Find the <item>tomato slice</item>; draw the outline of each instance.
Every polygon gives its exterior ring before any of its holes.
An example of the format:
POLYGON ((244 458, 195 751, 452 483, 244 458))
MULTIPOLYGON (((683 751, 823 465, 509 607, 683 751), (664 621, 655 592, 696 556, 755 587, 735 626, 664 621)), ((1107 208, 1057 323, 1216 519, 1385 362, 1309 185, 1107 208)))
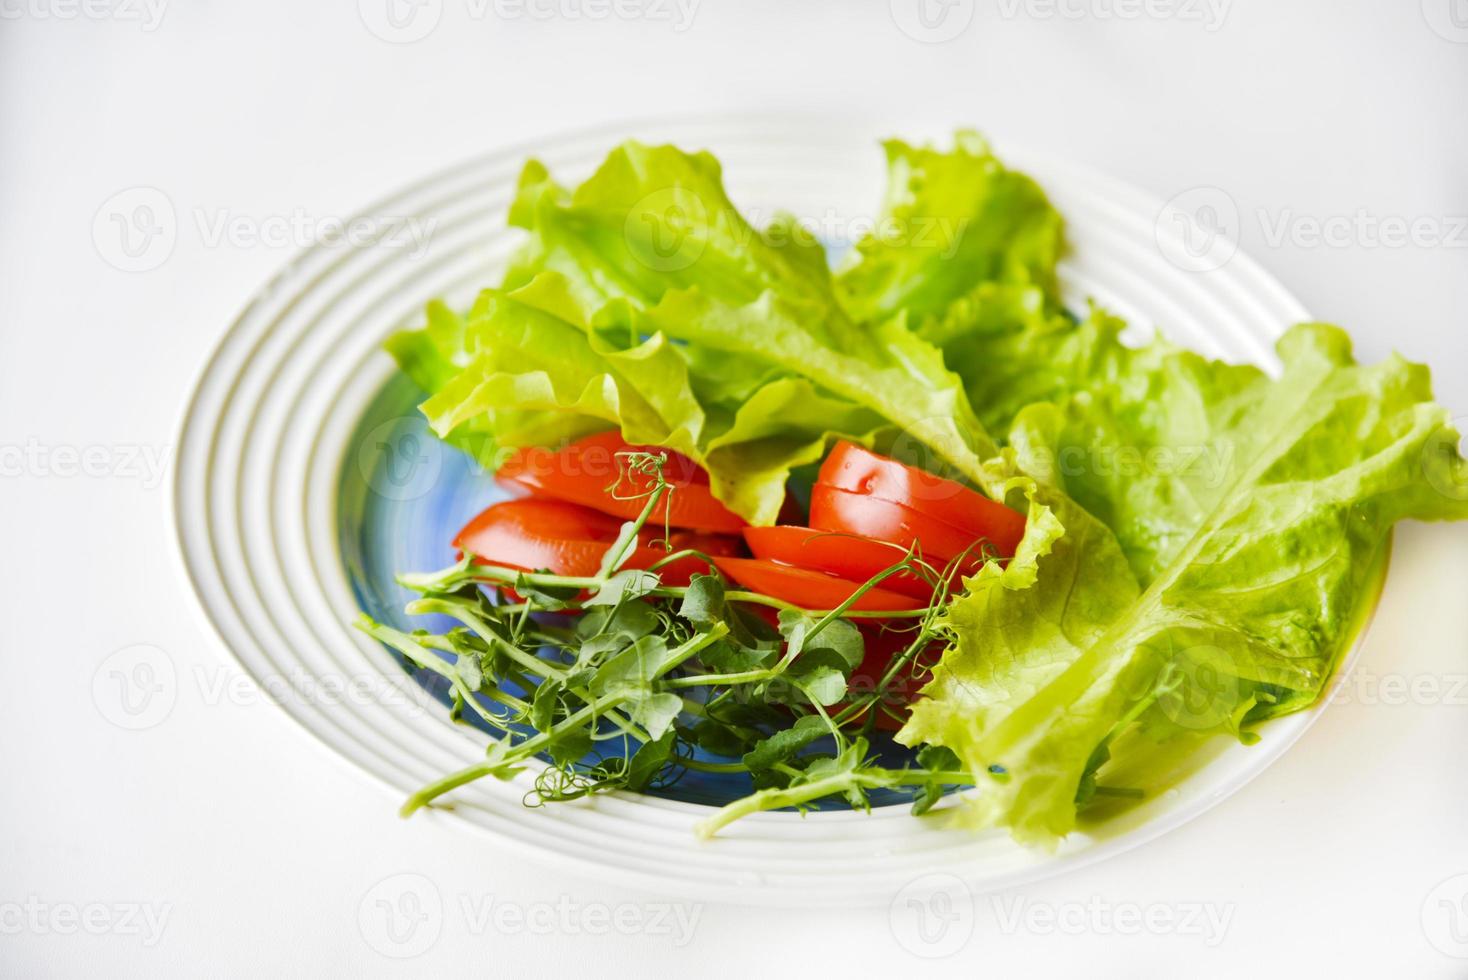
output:
MULTIPOLYGON (((472 553, 487 563, 525 571, 545 569, 564 576, 583 577, 595 575, 609 546, 619 534, 622 522, 616 518, 576 504, 553 500, 526 499, 506 501, 490 506, 470 521, 452 540, 458 551, 472 553)), ((739 537, 687 531, 674 531, 662 545, 662 529, 643 529, 637 546, 623 567, 645 569, 676 551, 694 549, 713 555, 739 555, 742 549, 739 537)), ((694 573, 709 574, 709 564, 689 555, 658 569, 663 584, 686 587, 694 573)))
POLYGON ((615 518, 577 505, 551 500, 508 500, 488 507, 466 524, 452 541, 457 550, 474 554, 486 562, 524 570, 548 569, 558 574, 570 576, 594 575, 608 546, 619 535, 621 522, 615 518))
POLYGON ((967 553, 959 569, 962 574, 971 574, 981 566, 984 558, 982 537, 973 531, 959 528, 908 507, 883 499, 854 493, 819 484, 812 490, 810 523, 814 528, 825 531, 843 532, 892 543, 905 549, 916 545, 916 551, 927 562, 938 567, 959 555, 967 553))
MULTIPOLYGON (((832 609, 842 604, 860 587, 859 583, 824 573, 764 560, 721 557, 714 557, 714 562, 721 572, 747 589, 808 609, 821 610, 832 609)), ((927 605, 927 600, 876 587, 865 592, 851 608, 866 611, 891 611, 919 609, 927 605)))
MULTIPOLYGON (((906 549, 897 545, 844 532, 824 531, 809 527, 775 526, 771 527, 746 527, 742 534, 752 554, 758 558, 839 576, 862 583, 906 557, 906 549)), ((935 591, 932 583, 911 572, 902 572, 883 579, 879 587, 928 601, 935 591)))
MULTIPOLYGON (((744 554, 743 540, 737 536, 685 530, 675 530, 667 539, 667 551, 696 550, 711 556, 738 556, 744 554)), ((663 539, 660 527, 650 533, 644 528, 644 542, 656 545, 658 550, 664 550, 661 543, 663 539)))
MULTIPOLYGON (((667 546, 645 543, 651 538, 644 533, 644 543, 634 550, 622 567, 645 570, 675 552, 692 549, 709 556, 739 556, 743 551, 740 539, 734 536, 685 531, 676 531, 668 537, 667 546)), ((657 569, 662 584, 675 587, 684 587, 690 584, 693 574, 711 574, 710 564, 697 556, 684 556, 657 569)))
POLYGON ((649 521, 650 525, 666 523, 676 526, 736 534, 747 523, 728 509, 711 494, 706 473, 685 456, 656 448, 627 445, 616 431, 589 436, 556 451, 532 446, 516 450, 495 475, 502 484, 537 496, 577 503, 626 520, 638 517, 646 503, 640 495, 651 491, 651 477, 624 473, 619 453, 634 451, 665 451, 669 458, 663 474, 675 491, 666 496, 649 521))
POLYGON ((851 442, 842 441, 836 445, 820 468, 816 483, 853 493, 890 501, 991 541, 1002 556, 1011 556, 1024 532, 1025 517, 1014 510, 958 483, 872 452, 851 442))

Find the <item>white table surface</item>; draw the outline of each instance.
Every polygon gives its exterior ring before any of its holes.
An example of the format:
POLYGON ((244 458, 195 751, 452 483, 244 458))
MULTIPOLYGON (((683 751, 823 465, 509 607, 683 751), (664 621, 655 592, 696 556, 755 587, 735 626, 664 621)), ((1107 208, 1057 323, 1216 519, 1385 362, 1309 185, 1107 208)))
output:
POLYGON ((1320 317, 1348 325, 1369 360, 1396 349, 1434 366, 1440 399, 1468 414, 1468 115, 1468 11, 1459 0, 1383 3, 1151 0, 957 0, 925 44, 896 26, 918 24, 908 4, 685 0, 682 5, 621 0, 623 15, 596 19, 597 0, 428 0, 395 36, 433 27, 415 43, 388 43, 382 1, 0 0, 0 632, 8 681, 0 687, 0 975, 406 975, 453 968, 488 975, 783 975, 802 968, 865 975, 931 965, 954 975, 1226 976, 1257 975, 1464 976, 1468 878, 1439 884, 1468 870, 1468 527, 1403 526, 1384 598, 1345 698, 1275 767, 1208 815, 1135 853, 1013 893, 981 897, 954 933, 973 937, 932 965, 914 957, 910 922, 871 912, 683 906, 692 934, 652 922, 662 897, 547 870, 441 821, 399 821, 387 793, 302 734, 276 706, 220 691, 229 659, 198 619, 176 571, 162 470, 192 376, 244 301, 297 245, 211 235, 221 220, 268 231, 292 216, 338 218, 404 183, 471 154, 556 131, 662 113, 803 109, 858 116, 896 134, 908 123, 963 124, 1085 161, 1165 198, 1201 184, 1222 188, 1238 208, 1237 237, 1320 317), (149 271, 121 272, 93 236, 94 216, 116 193, 144 185, 164 192, 180 217, 173 253, 149 271), (138 643, 163 649, 179 670, 172 712, 147 730, 125 731, 95 677, 109 654, 138 643), (408 945, 394 945, 376 903, 415 888, 442 903, 408 945), (1411 241, 1381 231, 1417 219, 1411 241))

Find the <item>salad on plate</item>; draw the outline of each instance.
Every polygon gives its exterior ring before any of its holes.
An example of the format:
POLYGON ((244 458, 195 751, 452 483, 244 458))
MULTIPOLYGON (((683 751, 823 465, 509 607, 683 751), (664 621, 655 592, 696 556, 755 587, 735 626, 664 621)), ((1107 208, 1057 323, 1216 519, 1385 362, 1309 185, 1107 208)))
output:
POLYGON ((493 732, 484 755, 411 796, 408 814, 477 779, 525 777, 529 805, 666 786, 693 769, 741 778, 747 791, 696 825, 704 837, 755 811, 843 804, 860 809, 896 793, 919 814, 1049 847, 1090 814, 1164 791, 1179 759, 1222 737, 1249 743, 1268 736, 1267 720, 1314 705, 1375 600, 1394 522, 1468 518, 1468 472, 1446 410, 1434 403, 1427 368, 1399 358, 1358 365, 1345 332, 1323 323, 1296 324, 1278 339, 1279 370, 1213 361, 1164 341, 1123 343, 1124 323, 1101 308, 1067 309, 1057 279, 1064 223, 1037 183, 1004 165, 977 135, 960 132, 950 150, 887 142, 889 182, 878 219, 833 270, 825 248, 788 215, 754 228, 727 197, 719 164, 710 154, 627 142, 574 190, 527 162, 508 216, 527 238, 501 281, 463 311, 432 302, 422 327, 391 337, 387 349, 427 396, 420 407, 436 435, 492 470, 514 498, 487 506, 452 541, 461 560, 439 571, 404 570, 399 581, 418 595, 407 612, 449 616, 451 630, 407 632, 363 618, 361 628, 451 687, 453 717, 493 732))

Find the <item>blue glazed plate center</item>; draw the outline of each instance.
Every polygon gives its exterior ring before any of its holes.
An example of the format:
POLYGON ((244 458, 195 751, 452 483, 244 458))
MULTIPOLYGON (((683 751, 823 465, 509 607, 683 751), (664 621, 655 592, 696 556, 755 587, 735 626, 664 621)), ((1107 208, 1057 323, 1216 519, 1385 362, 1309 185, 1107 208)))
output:
MULTIPOLYGON (((408 616, 402 609, 417 595, 397 584, 395 577, 402 572, 435 570, 451 564, 457 559, 450 542, 457 531, 481 509, 508 496, 486 471, 467 455, 436 440, 416 407, 426 396, 403 375, 396 375, 372 401, 353 434, 344 457, 338 488, 337 525, 342 558, 359 607, 375 620, 401 630, 426 629, 437 632, 457 624, 443 616, 408 616)), ((649 790, 650 795, 718 807, 748 794, 752 788, 748 775, 687 771, 671 785, 649 790)), ((404 668, 449 711, 451 699, 445 682, 435 673, 413 668, 399 657, 404 668)), ((875 751, 890 767, 911 764, 912 752, 879 734, 875 751)), ((906 804, 912 798, 905 792, 886 790, 870 793, 872 805, 906 804)), ((845 803, 827 801, 817 809, 846 809, 845 803)))

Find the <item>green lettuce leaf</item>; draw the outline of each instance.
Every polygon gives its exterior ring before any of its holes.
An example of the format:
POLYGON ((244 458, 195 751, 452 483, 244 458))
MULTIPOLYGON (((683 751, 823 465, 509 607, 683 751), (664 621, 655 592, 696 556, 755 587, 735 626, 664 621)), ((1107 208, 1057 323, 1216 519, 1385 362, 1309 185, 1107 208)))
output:
POLYGON ((839 295, 857 321, 881 321, 902 313, 915 322, 941 314, 983 282, 1033 288, 1052 301, 1056 295, 1055 268, 1062 244, 1062 220, 1038 185, 1027 176, 1004 167, 977 133, 960 131, 951 151, 914 147, 895 139, 885 143, 889 186, 873 231, 858 242, 839 278, 839 295))
POLYGON ((557 185, 538 162, 526 165, 510 219, 530 234, 499 290, 487 290, 462 322, 440 306, 431 309, 426 327, 395 337, 388 345, 408 373, 432 393, 422 408, 441 437, 498 448, 617 425, 628 440, 676 449, 708 468, 713 494, 753 523, 772 523, 780 510, 791 469, 818 461, 833 439, 906 446, 983 487, 983 460, 997 452, 939 349, 897 322, 859 323, 843 309, 823 249, 787 217, 760 231, 741 217, 724 191, 719 165, 710 155, 630 143, 615 150, 591 178, 571 192, 557 185))
MULTIPOLYGON (((739 352, 779 370, 787 378, 800 379, 809 390, 827 393, 829 401, 861 409, 915 443, 928 448, 961 475, 993 490, 981 461, 998 451, 970 409, 958 378, 946 368, 939 352, 895 323, 873 326, 866 332, 879 343, 868 346, 866 354, 829 345, 805 329, 799 312, 768 292, 750 304, 731 306, 697 289, 672 292, 645 314, 648 326, 703 350, 739 352)), ((782 416, 769 416, 766 421, 783 426, 782 416)))
POLYGON ((1127 370, 1135 354, 1118 340, 1126 325, 1120 319, 1093 305, 1083 320, 1051 308, 1050 302, 1038 288, 985 283, 950 305, 943 314, 923 320, 913 331, 939 349, 961 379, 975 413, 992 433, 1007 433, 1020 410, 1033 403, 1062 401, 1081 389, 1116 378, 1127 370))
POLYGON ((1370 597, 1391 525, 1403 518, 1430 520, 1468 518, 1468 496, 1443 491, 1468 481, 1468 465, 1455 455, 1445 462, 1440 447, 1454 443, 1445 410, 1432 403, 1427 369, 1396 358, 1374 367, 1356 365, 1342 331, 1319 324, 1295 327, 1278 343, 1285 373, 1276 381, 1253 369, 1221 365, 1160 345, 1132 353, 1127 371, 1064 402, 1027 407, 1016 420, 1009 456, 1066 504, 1065 489, 1113 526, 1131 568, 1094 564, 1111 547, 1082 541, 1060 511, 1061 535, 1034 502, 1021 554, 1006 568, 986 567, 950 607, 946 623, 953 641, 899 738, 909 744, 936 743, 954 750, 973 771, 992 773, 962 812, 975 825, 1009 827, 1021 841, 1051 842, 1075 827, 1078 796, 1104 778, 1111 739, 1133 721, 1155 737, 1220 731, 1242 736, 1259 721, 1315 701, 1370 597), (1152 472, 1115 474, 1095 461, 1160 448, 1214 451, 1223 462, 1215 469, 1155 465, 1152 472), (1144 590, 1095 588, 1097 578, 1124 581, 1135 568, 1144 590), (1084 451, 1085 465, 1065 466, 1067 448, 1084 451), (1438 467, 1438 479, 1423 479, 1426 464, 1438 467))
POLYGON ((631 437, 687 449, 697 441, 704 416, 691 392, 684 360, 665 337, 653 336, 622 349, 606 342, 599 331, 630 311, 613 303, 589 318, 562 277, 548 274, 517 290, 486 290, 481 294, 463 329, 475 353, 464 368, 437 389, 421 408, 436 432, 446 436, 466 424, 488 420, 500 445, 522 445, 541 436, 524 422, 550 413, 593 429, 621 425, 631 437))
POLYGON ((1124 325, 1096 309, 1081 323, 1061 307, 1055 267, 1063 248, 1063 222, 1038 185, 1026 176, 1004 166, 976 133, 959 132, 950 151, 888 141, 889 191, 872 233, 859 242, 838 277, 838 293, 845 307, 859 320, 902 319, 910 331, 940 350, 948 367, 959 375, 979 421, 989 432, 1004 433, 1019 410, 1033 402, 1057 400, 1107 372, 1106 360, 1124 349, 1113 342, 1124 325))
POLYGON ((696 288, 730 306, 749 304, 769 292, 799 311, 804 330, 826 345, 867 352, 872 341, 839 309, 822 245, 797 230, 793 219, 780 215, 765 232, 747 222, 725 193, 719 161, 706 152, 688 153, 671 146, 647 146, 633 141, 616 148, 592 176, 570 193, 552 180, 544 166, 533 160, 526 164, 510 214, 510 224, 526 229, 530 238, 508 272, 504 286, 515 289, 547 270, 562 274, 585 307, 595 310, 610 300, 625 299, 642 308, 656 305, 667 292, 696 288))
MULTIPOLYGON (((807 378, 760 367, 761 379, 736 406, 704 397, 703 386, 686 353, 690 347, 662 330, 663 306, 649 312, 635 311, 626 300, 614 300, 592 313, 581 306, 572 284, 557 272, 545 272, 516 290, 484 290, 460 331, 466 348, 475 351, 461 370, 440 381, 417 366, 432 359, 417 352, 433 349, 426 329, 394 338, 394 353, 409 351, 421 359, 402 361, 414 378, 434 380, 436 391, 420 406, 436 433, 474 452, 492 469, 496 451, 510 446, 554 444, 600 429, 616 427, 633 443, 665 446, 693 458, 709 470, 714 493, 751 519, 773 522, 783 501, 790 469, 820 460, 828 443, 838 437, 870 442, 893 424, 875 411, 821 389, 807 378)), ((672 321, 682 338, 691 323, 672 321)), ((716 346, 699 347, 710 361, 716 346)))

